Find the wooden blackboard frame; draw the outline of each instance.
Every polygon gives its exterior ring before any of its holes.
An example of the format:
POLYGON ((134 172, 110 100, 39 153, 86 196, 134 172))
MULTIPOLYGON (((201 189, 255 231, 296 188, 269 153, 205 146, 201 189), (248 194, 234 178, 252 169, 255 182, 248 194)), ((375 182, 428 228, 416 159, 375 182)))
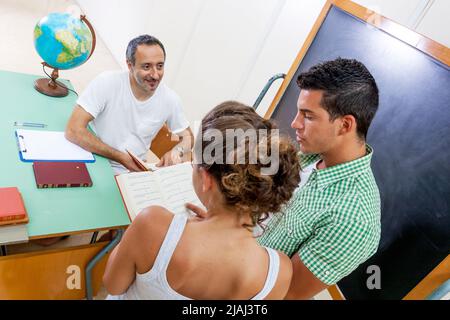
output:
MULTIPOLYGON (((450 49, 443 45, 403 26, 385 17, 351 1, 347 0, 328 0, 319 15, 313 27, 288 72, 276 95, 266 113, 265 118, 271 118, 279 103, 286 91, 301 63, 309 49, 327 16, 328 13, 334 6, 349 14, 380 30, 389 34, 400 41, 404 42, 450 67, 450 49)), ((403 299, 424 299, 450 276, 450 254, 431 272, 406 295, 403 299)), ((332 286, 328 290, 333 299, 338 300, 346 299, 337 286, 332 286)))

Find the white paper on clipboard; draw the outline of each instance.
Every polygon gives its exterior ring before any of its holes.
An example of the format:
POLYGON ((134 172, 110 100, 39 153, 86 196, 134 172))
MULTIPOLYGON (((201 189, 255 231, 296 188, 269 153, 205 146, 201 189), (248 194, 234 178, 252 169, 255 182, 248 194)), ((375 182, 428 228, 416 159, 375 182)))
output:
POLYGON ((63 131, 42 131, 36 130, 16 129, 16 136, 18 143, 20 159, 25 162, 42 161, 67 161, 90 162, 94 162, 95 159, 93 154, 72 143, 66 139, 63 131))

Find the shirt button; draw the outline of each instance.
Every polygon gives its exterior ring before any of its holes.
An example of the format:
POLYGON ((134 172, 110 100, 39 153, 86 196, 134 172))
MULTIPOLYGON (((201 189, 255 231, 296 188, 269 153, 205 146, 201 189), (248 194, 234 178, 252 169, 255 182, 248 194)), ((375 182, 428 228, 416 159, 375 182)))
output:
POLYGON ((329 271, 325 271, 325 275, 327 275, 327 276, 331 273, 329 271))

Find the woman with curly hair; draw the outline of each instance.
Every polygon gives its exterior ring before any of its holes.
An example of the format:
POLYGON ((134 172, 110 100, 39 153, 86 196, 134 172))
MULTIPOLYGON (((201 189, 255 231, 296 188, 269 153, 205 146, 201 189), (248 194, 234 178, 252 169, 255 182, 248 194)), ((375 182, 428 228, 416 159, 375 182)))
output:
POLYGON ((261 225, 270 213, 278 214, 291 197, 299 182, 299 165, 296 148, 289 139, 273 133, 275 128, 273 123, 260 117, 252 108, 234 101, 227 101, 214 108, 204 118, 194 149, 193 174, 193 187, 198 197, 207 210, 206 218, 198 218, 180 214, 175 215, 163 207, 151 206, 138 214, 109 258, 103 280, 111 299, 282 299, 288 291, 292 274, 291 260, 282 253, 259 245, 253 234, 254 227, 261 225), (235 134, 229 139, 229 132, 246 134, 235 134), (252 141, 250 132, 257 138, 252 141), (217 138, 217 133, 221 134, 223 139, 217 138))

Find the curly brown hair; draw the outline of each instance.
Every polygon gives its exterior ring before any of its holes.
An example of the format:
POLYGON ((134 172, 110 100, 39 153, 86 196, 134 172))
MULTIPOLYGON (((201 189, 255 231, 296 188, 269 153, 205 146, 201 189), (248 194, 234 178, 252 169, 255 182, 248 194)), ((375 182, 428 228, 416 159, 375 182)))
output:
POLYGON ((238 213, 250 215, 253 224, 244 226, 250 228, 256 225, 263 227, 261 223, 268 218, 269 214, 281 212, 282 206, 289 201, 300 180, 299 172, 300 168, 296 147, 287 136, 282 136, 271 134, 263 134, 262 132, 271 133, 277 128, 274 123, 261 117, 250 107, 235 101, 226 101, 211 110, 202 120, 202 126, 196 141, 195 151, 197 164, 203 168, 214 177, 224 198, 226 206, 235 208, 238 213), (212 130, 219 131, 224 138, 229 130, 239 130, 243 131, 252 130, 256 132, 257 140, 256 146, 250 145, 248 137, 233 137, 232 150, 227 149, 225 139, 203 139, 212 130), (270 155, 275 152, 274 147, 278 149, 278 170, 272 174, 264 174, 263 170, 271 165, 261 157, 261 150, 270 155), (218 151, 223 159, 234 159, 231 163, 227 161, 216 161, 212 162, 204 161, 202 156, 206 148, 218 151), (237 161, 237 154, 243 151, 244 161, 237 161))

